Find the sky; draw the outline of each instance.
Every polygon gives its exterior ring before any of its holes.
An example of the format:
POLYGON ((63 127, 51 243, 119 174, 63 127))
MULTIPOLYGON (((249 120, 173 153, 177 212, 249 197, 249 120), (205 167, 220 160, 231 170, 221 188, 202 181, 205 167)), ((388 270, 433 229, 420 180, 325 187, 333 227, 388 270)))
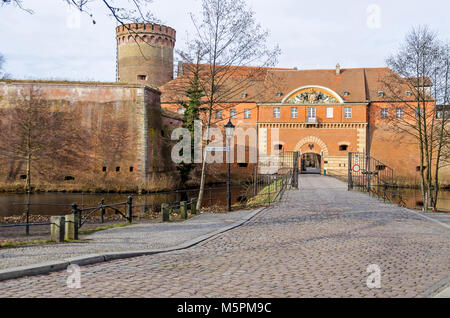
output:
MULTIPOLYGON (((277 67, 305 69, 331 69, 339 62, 342 68, 361 67, 383 67, 387 57, 398 49, 406 34, 413 26, 428 25, 438 33, 442 40, 450 40, 450 24, 447 19, 450 8, 450 1, 444 0, 338 0, 317 0, 313 1, 297 0, 246 0, 255 13, 256 20, 270 32, 269 45, 279 45, 281 53, 277 67)), ((17 8, 6 6, 0 7, 0 52, 6 57, 5 70, 15 79, 60 79, 90 81, 114 81, 116 72, 115 21, 107 15, 107 10, 97 0, 90 7, 97 23, 94 25, 88 17, 69 9, 63 0, 23 0, 24 6, 35 11, 32 15, 17 8)), ((194 30, 189 13, 200 14, 201 0, 154 0, 151 13, 163 23, 177 30, 177 39, 176 48, 181 49, 185 44, 188 33, 192 35, 194 30)), ((120 3, 127 0, 115 0, 120 3)))

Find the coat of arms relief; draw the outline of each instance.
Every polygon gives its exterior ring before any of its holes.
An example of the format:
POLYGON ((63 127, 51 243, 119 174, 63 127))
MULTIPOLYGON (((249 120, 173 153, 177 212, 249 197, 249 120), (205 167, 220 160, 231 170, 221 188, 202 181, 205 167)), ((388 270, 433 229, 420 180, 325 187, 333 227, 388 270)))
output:
POLYGON ((288 100, 289 103, 300 104, 331 104, 338 103, 338 101, 334 97, 322 92, 314 90, 315 89, 309 89, 311 90, 301 92, 292 98, 288 100))

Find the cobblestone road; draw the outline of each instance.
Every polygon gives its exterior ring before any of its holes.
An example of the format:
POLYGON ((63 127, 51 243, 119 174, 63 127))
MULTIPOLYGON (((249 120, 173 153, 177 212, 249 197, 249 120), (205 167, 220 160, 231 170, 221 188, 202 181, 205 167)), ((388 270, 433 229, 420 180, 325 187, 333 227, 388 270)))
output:
POLYGON ((70 289, 66 287, 67 272, 58 272, 45 275, 0 282, 0 295, 4 297, 271 297, 422 297, 436 291, 450 276, 450 233, 448 229, 401 208, 381 202, 362 193, 346 191, 345 184, 332 178, 313 176, 301 176, 301 190, 287 192, 282 203, 267 210, 245 225, 220 235, 187 250, 109 262, 81 268, 81 289, 70 289), (365 283, 369 275, 366 271, 369 264, 377 264, 381 270, 381 289, 369 289, 365 283))

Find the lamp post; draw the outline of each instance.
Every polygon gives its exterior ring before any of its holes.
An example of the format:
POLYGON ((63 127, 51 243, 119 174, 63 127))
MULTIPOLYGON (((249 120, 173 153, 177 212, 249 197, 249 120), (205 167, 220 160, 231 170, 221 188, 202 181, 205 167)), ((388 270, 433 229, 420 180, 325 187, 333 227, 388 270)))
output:
POLYGON ((230 154, 231 148, 230 149, 231 142, 231 140, 234 136, 234 131, 235 127, 232 123, 230 118, 228 123, 224 126, 225 128, 227 147, 226 151, 227 151, 227 191, 226 195, 227 203, 227 210, 231 212, 231 169, 230 154))

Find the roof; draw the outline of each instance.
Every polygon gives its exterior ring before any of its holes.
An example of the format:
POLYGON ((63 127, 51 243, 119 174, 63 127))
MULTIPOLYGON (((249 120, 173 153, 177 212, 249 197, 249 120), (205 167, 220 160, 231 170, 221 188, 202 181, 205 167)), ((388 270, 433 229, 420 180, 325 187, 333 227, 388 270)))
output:
MULTIPOLYGON (((321 86, 329 89, 335 92, 346 102, 366 102, 372 100, 380 100, 378 92, 384 88, 383 79, 393 75, 396 76, 389 68, 355 68, 341 69, 340 74, 336 74, 336 69, 324 69, 300 70, 281 68, 267 68, 239 67, 233 66, 232 69, 233 74, 226 83, 231 88, 239 85, 239 81, 248 74, 258 71, 258 75, 254 77, 252 84, 241 89, 237 89, 227 97, 227 101, 234 102, 247 102, 272 103, 281 102, 289 93, 294 91, 299 88, 309 86, 321 86), (246 97, 242 96, 244 92, 248 95, 246 97), (349 92, 345 96, 344 92, 349 92)), ((184 71, 183 74, 165 85, 160 87, 162 94, 162 103, 176 102, 186 99, 185 95, 185 91, 189 84, 189 72, 184 71)), ((202 69, 206 66, 202 65, 202 69)))

